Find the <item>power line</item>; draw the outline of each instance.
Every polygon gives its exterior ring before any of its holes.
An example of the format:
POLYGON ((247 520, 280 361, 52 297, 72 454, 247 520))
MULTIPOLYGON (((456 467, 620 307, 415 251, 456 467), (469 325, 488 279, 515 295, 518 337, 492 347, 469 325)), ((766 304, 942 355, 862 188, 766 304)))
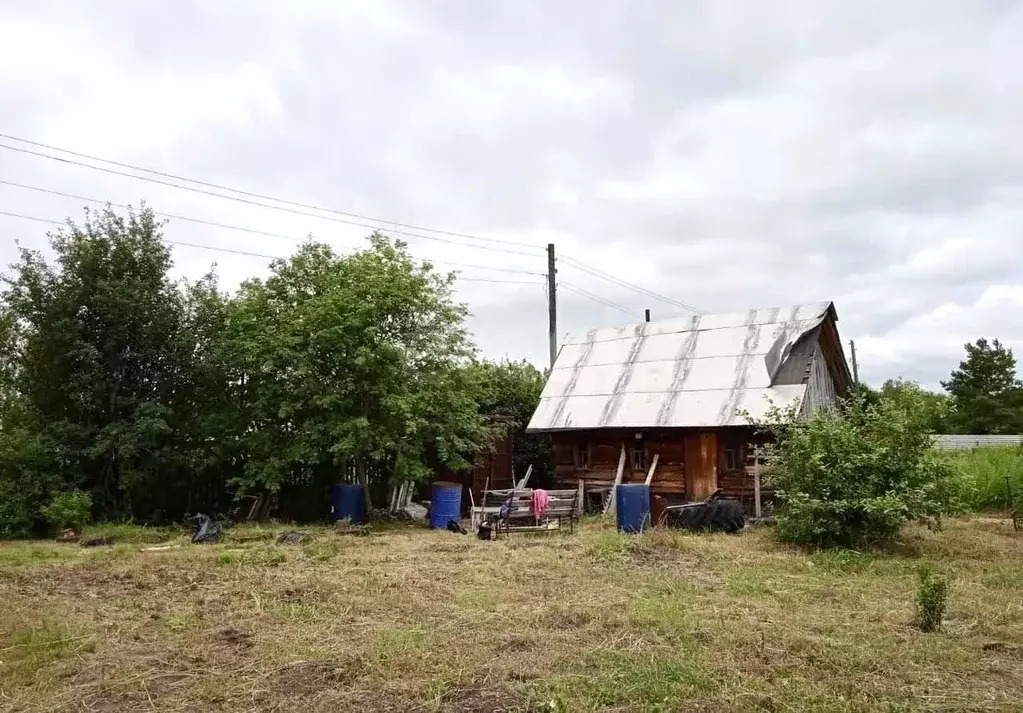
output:
MULTIPOLYGON (((281 259, 280 256, 259 253, 186 242, 170 240, 165 238, 161 238, 162 242, 174 245, 203 249, 269 259, 281 259)), ((66 227, 68 223, 55 220, 6 211, 0 211, 0 215, 56 225, 57 226, 66 227)))
POLYGON ((437 229, 339 210, 275 197, 159 171, 131 164, 116 161, 10 135, 0 133, 0 137, 26 144, 119 167, 203 186, 263 200, 269 200, 297 207, 322 211, 361 220, 382 223, 402 228, 418 231, 424 231, 472 240, 538 249, 537 245, 507 240, 481 237, 470 234, 437 229))
MULTIPOLYGON (((162 242, 172 245, 202 249, 273 260, 285 259, 281 256, 247 251, 173 240, 161 238, 162 242)), ((532 285, 543 284, 537 280, 503 280, 499 279, 467 277, 459 275, 455 280, 491 283, 532 285)), ((0 210, 0 215, 51 224, 57 226, 66 227, 68 223, 55 220, 0 210)))
MULTIPOLYGON (((128 173, 44 153, 0 143, 0 148, 87 168, 111 174, 219 198, 293 214, 374 230, 380 230, 380 226, 329 216, 321 215, 291 208, 263 203, 245 198, 218 193, 195 187, 176 184, 168 181, 128 173)), ((533 257, 534 253, 485 245, 469 244, 448 239, 400 230, 388 229, 383 232, 426 240, 431 240, 456 245, 462 247, 528 256, 533 257)))
POLYGON ((605 305, 623 311, 632 315, 633 311, 621 305, 584 290, 562 280, 558 284, 558 285, 578 294, 605 305))
POLYGON ((569 266, 606 281, 646 295, 675 306, 697 314, 705 314, 704 310, 697 308, 635 284, 623 280, 612 274, 586 264, 573 258, 562 256, 560 260, 569 266))
MULTIPOLYGON (((288 235, 228 224, 163 212, 153 211, 155 215, 172 219, 270 237, 281 238, 302 243, 304 239, 288 235)), ((128 210, 131 206, 40 187, 0 179, 0 184, 37 192, 103 205, 107 205, 128 210)), ((544 273, 506 268, 492 267, 470 264, 443 261, 436 264, 505 272, 542 276, 544 273)))

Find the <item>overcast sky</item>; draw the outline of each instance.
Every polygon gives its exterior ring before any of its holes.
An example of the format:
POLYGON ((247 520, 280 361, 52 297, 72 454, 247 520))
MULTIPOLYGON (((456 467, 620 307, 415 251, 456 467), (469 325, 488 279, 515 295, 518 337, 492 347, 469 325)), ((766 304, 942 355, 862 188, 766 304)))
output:
MULTIPOLYGON (((471 326, 485 355, 547 362, 547 340, 542 246, 553 241, 561 254, 706 312, 834 300, 843 337, 855 339, 863 377, 874 384, 899 374, 933 387, 958 363, 964 341, 994 336, 1023 353, 1023 140, 1023 3, 1004 0, 845 2, 518 0, 300 1, 0 0, 0 133, 74 151, 340 211, 533 246, 529 248, 431 233, 450 242, 409 237, 414 254, 441 264, 459 263, 519 272, 463 268, 459 294, 473 310, 471 326)), ((309 217, 180 190, 0 148, 0 180, 122 204, 146 200, 158 211, 302 238, 309 234, 345 249, 359 245, 369 229, 336 222, 337 214, 309 217)), ((660 318, 687 314, 683 308, 559 264, 559 325, 562 332, 641 321, 644 307, 660 318), (626 311, 569 291, 579 287, 626 311)), ((172 220, 167 239, 271 255, 287 255, 296 242, 172 220)), ((267 271, 264 258, 176 246, 176 270, 195 279, 216 262, 225 289, 267 271)), ((84 202, 0 184, 0 210, 54 220, 81 216, 84 202)), ((48 224, 0 216, 0 263, 12 262, 16 244, 43 247, 48 224)), ((0 144, 74 158, 5 138, 0 144)))

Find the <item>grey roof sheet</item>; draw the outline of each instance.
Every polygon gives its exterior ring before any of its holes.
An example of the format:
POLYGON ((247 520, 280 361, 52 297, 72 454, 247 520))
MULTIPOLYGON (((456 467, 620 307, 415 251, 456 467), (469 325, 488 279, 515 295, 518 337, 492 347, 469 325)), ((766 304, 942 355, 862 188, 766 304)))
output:
POLYGON ((935 448, 943 450, 962 450, 983 447, 999 447, 1023 445, 1023 435, 993 435, 943 434, 935 436, 935 448))
POLYGON ((772 404, 784 408, 804 398, 805 384, 776 384, 774 377, 799 338, 818 327, 833 307, 830 301, 784 308, 756 309, 740 313, 702 315, 682 320, 640 324, 591 331, 565 340, 528 428, 534 431, 601 428, 703 427, 748 424, 747 419, 736 411, 747 411, 754 417, 763 415, 772 404))

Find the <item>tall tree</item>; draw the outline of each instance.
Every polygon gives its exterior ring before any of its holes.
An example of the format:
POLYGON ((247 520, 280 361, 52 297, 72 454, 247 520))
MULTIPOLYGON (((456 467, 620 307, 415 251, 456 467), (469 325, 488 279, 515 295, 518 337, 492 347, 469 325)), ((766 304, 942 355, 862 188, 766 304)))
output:
POLYGON ((1015 355, 996 339, 989 343, 987 339, 981 337, 973 344, 965 344, 967 357, 942 385, 954 400, 955 410, 951 417, 952 426, 957 433, 994 434, 1007 433, 1019 433, 1023 425, 1023 385, 1017 377, 1015 355))
POLYGON ((453 276, 437 274, 429 264, 416 264, 402 243, 373 234, 369 248, 341 257, 326 245, 308 242, 291 259, 274 262, 270 278, 246 282, 229 314, 229 341, 240 370, 235 377, 244 411, 238 425, 246 469, 237 484, 247 491, 275 491, 290 479, 328 473, 336 479, 347 462, 354 462, 363 475, 369 462, 388 462, 398 477, 414 479, 426 474, 431 460, 457 468, 468 466, 467 459, 487 432, 476 408, 473 384, 462 367, 475 351, 462 323, 467 310, 451 298, 453 276))
POLYGON ((151 518, 179 514, 177 497, 183 468, 180 434, 190 430, 179 415, 177 400, 187 392, 196 347, 186 326, 186 293, 167 275, 173 262, 152 211, 144 207, 121 216, 111 211, 87 212, 84 225, 73 224, 50 235, 54 261, 48 263, 38 251, 23 250, 6 281, 2 311, 14 326, 4 340, 4 363, 12 392, 19 396, 20 423, 37 443, 28 452, 48 456, 45 490, 75 487, 90 490, 99 516, 151 518))

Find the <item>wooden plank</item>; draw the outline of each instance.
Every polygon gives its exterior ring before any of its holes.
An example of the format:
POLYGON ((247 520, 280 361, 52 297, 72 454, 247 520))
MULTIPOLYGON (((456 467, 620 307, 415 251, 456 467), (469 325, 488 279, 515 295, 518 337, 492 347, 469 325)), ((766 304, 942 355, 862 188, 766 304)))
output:
POLYGON ((754 448, 754 503, 755 517, 761 518, 761 491, 760 470, 759 449, 756 445, 754 448))
POLYGON ((649 470, 646 477, 645 483, 648 487, 650 485, 658 463, 659 458, 659 454, 655 453, 652 460, 649 470))
POLYGON ((579 514, 583 513, 585 502, 585 480, 580 479, 578 482, 577 491, 576 510, 579 514))
POLYGON ((616 506, 615 497, 616 487, 621 484, 625 466, 626 458, 626 448, 624 443, 622 443, 616 476, 604 514, 606 515, 612 512, 616 506))
POLYGON ((529 480, 533 470, 533 466, 534 465, 530 464, 525 475, 521 480, 516 487, 517 489, 521 489, 525 488, 529 480))

